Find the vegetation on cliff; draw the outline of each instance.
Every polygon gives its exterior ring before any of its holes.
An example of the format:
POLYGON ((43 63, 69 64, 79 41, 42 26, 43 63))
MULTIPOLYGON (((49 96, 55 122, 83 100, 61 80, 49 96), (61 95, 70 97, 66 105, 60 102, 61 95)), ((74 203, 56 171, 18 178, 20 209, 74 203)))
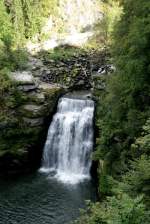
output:
MULTIPOLYGON (((54 88, 50 86, 42 88, 39 81, 33 77, 30 71, 21 72, 22 70, 29 69, 27 64, 29 63, 29 55, 25 48, 25 44, 29 38, 30 40, 38 31, 39 33, 46 16, 52 13, 57 13, 52 9, 57 7, 57 1, 26 1, 14 0, 10 1, 2 0, 0 2, 0 77, 0 154, 0 172, 12 172, 16 169, 20 170, 25 168, 25 163, 32 160, 30 152, 34 151, 36 144, 36 146, 41 144, 40 136, 46 135, 47 127, 43 125, 45 119, 52 111, 55 106, 59 93, 62 91, 55 86, 54 88), (31 107, 32 111, 30 110, 26 111, 24 107, 27 105, 31 107), (35 114, 36 110, 40 113, 35 114), (16 73, 12 73, 12 71, 16 71, 16 73), (25 77, 29 78, 29 82, 25 77), (17 81, 17 76, 20 81, 17 81), (37 15, 37 9, 39 13, 37 15)), ((34 67, 38 66, 38 61, 34 60, 34 67)), ((37 160, 38 158, 38 151, 37 153, 37 160)))
POLYGON ((77 223, 83 224, 86 223, 92 224, 97 223, 120 223, 134 224, 149 223, 149 196, 150 190, 149 183, 150 177, 149 173, 150 167, 150 159, 149 155, 150 149, 150 135, 149 131, 150 125, 149 121, 150 109, 150 85, 149 62, 150 48, 149 50, 150 40, 150 2, 141 0, 133 1, 130 0, 126 1, 119 1, 123 8, 123 12, 120 20, 115 27, 113 33, 113 42, 111 46, 113 59, 116 70, 114 73, 106 78, 106 90, 95 92, 98 98, 97 119, 97 124, 99 128, 99 135, 97 139, 97 149, 93 156, 95 160, 99 160, 99 168, 98 172, 99 178, 99 192, 102 202, 89 205, 89 210, 81 216, 81 218, 77 223))

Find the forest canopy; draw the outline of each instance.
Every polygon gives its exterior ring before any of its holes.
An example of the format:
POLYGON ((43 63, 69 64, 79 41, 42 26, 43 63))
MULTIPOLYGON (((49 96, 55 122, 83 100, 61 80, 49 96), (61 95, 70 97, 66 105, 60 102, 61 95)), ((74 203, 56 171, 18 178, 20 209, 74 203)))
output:
POLYGON ((149 171, 150 155, 150 137, 149 132, 150 126, 149 122, 150 116, 150 39, 150 2, 146 0, 140 0, 134 1, 130 0, 120 1, 123 11, 120 20, 113 28, 112 37, 112 43, 110 47, 113 63, 116 69, 114 73, 106 78, 106 91, 102 92, 96 92, 99 97, 97 113, 97 122, 99 129, 99 134, 97 138, 97 149, 93 156, 94 159, 99 161, 99 187, 100 197, 103 202, 89 205, 89 210, 81 215, 81 219, 77 223, 83 224, 110 223, 123 223, 132 224, 150 223, 148 210, 150 203, 150 181, 149 171))

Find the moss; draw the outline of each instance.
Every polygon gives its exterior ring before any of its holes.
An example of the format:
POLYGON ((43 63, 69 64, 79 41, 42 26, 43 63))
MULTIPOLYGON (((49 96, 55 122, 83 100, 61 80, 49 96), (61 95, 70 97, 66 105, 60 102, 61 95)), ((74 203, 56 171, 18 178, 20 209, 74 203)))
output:
POLYGON ((47 89, 45 92, 45 96, 46 100, 48 103, 49 105, 49 102, 53 103, 53 106, 55 104, 58 98, 64 91, 62 88, 59 88, 55 87, 57 88, 47 89))
POLYGON ((72 78, 78 77, 77 76, 79 73, 81 68, 76 68, 78 67, 74 66, 71 72, 71 74, 72 78))
POLYGON ((28 147, 34 145, 38 140, 41 133, 43 129, 41 127, 37 128, 31 128, 27 127, 25 124, 20 127, 10 128, 2 133, 1 132, 0 141, 0 156, 2 156, 8 152, 12 153, 13 154, 24 154, 27 150, 28 147))
POLYGON ((9 150, 5 150, 4 152, 4 150, 0 150, 0 157, 2 157, 7 154, 9 150))
POLYGON ((28 95, 27 98, 26 102, 29 102, 36 103, 36 105, 40 105, 44 103, 45 99, 45 95, 42 93, 35 93, 37 94, 28 95))
POLYGON ((70 60, 75 57, 77 57, 84 53, 84 54, 87 53, 86 50, 81 49, 83 48, 74 47, 69 45, 65 45, 63 46, 57 47, 53 50, 51 50, 47 52, 41 52, 41 56, 45 57, 44 58, 49 60, 50 59, 56 61, 56 62, 60 60, 70 60))
POLYGON ((8 75, 9 71, 8 69, 0 70, 0 103, 1 101, 0 108, 0 171, 9 169, 11 170, 16 168, 17 170, 18 165, 21 166, 28 161, 29 164, 30 156, 34 157, 32 161, 40 159, 40 151, 44 144, 43 140, 46 135, 47 126, 45 126, 39 123, 37 127, 33 127, 26 123, 22 116, 27 117, 39 117, 45 118, 52 113, 58 99, 58 98, 63 91, 62 89, 56 86, 56 88, 47 84, 47 87, 39 90, 33 94, 34 93, 24 93, 21 91, 17 90, 17 85, 10 80, 8 75), (36 114, 31 110, 23 110, 23 106, 32 104, 40 108, 36 114), (36 155, 36 159, 34 156, 35 150, 37 150, 36 155))

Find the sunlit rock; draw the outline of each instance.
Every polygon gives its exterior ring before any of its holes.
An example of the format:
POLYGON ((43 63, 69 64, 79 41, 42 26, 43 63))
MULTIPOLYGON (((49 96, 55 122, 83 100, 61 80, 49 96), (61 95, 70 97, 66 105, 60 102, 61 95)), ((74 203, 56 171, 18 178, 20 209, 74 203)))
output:
POLYGON ((20 84, 34 84, 35 82, 35 80, 31 72, 29 71, 18 71, 10 73, 9 77, 10 77, 11 80, 20 84))

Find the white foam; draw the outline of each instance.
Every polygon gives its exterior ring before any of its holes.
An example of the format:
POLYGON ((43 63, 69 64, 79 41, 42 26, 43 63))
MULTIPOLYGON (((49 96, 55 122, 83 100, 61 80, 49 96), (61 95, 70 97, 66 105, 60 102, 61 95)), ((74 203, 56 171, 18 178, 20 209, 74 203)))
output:
POLYGON ((55 169, 53 168, 49 168, 41 167, 39 170, 40 173, 50 173, 55 171, 55 169))
POLYGON ((67 98, 62 97, 59 101, 58 105, 57 112, 54 116, 51 124, 49 128, 48 134, 44 149, 42 165, 40 172, 47 173, 49 178, 55 178, 60 181, 64 183, 71 184, 76 184, 90 178, 91 156, 92 151, 93 147, 93 124, 94 106, 94 102, 91 100, 83 100, 67 98))
POLYGON ((63 183, 68 184, 74 185, 82 182, 87 179, 90 179, 90 175, 79 174, 69 173, 58 171, 57 172, 57 173, 54 177, 58 180, 63 183))

